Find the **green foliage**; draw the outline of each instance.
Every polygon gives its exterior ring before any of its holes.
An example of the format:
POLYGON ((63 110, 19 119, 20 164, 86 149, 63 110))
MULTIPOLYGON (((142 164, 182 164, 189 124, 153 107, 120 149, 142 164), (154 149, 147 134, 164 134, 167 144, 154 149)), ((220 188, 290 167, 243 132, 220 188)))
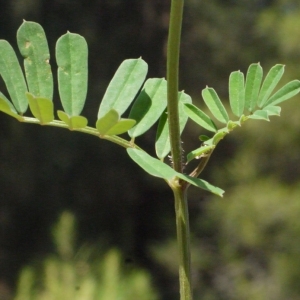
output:
POLYGON ((255 109, 257 102, 261 84, 263 76, 263 70, 260 64, 251 64, 248 69, 246 78, 245 89, 245 106, 248 111, 251 112, 255 109))
MULTIPOLYGON (((220 195, 223 193, 209 184, 186 175, 167 171, 172 169, 162 162, 170 152, 170 138, 166 106, 167 84, 164 79, 149 79, 144 83, 147 74, 148 66, 141 58, 125 60, 120 66, 113 77, 100 104, 95 129, 87 126, 88 120, 80 115, 86 99, 87 87, 87 62, 88 50, 86 42, 82 36, 69 32, 58 39, 56 46, 56 59, 58 67, 58 84, 60 97, 64 111, 57 111, 59 119, 71 130, 76 130, 96 134, 101 138, 109 139, 127 148, 137 148, 134 139, 143 134, 153 126, 155 122, 159 119, 155 145, 157 157, 162 161, 155 160, 155 165, 160 169, 153 172, 153 158, 145 153, 142 154, 145 162, 141 163, 140 156, 134 151, 129 151, 130 157, 149 173, 163 178, 170 184, 176 177, 182 180, 220 195), (133 139, 128 142, 114 136, 126 133, 133 139), (134 100, 134 103, 129 114, 129 119, 121 117, 134 100)), ((183 131, 189 117, 202 127, 215 133, 213 137, 206 140, 201 147, 194 150, 187 154, 187 163, 195 159, 210 155, 220 140, 237 126, 241 126, 247 119, 258 119, 269 120, 269 116, 280 114, 280 108, 275 106, 300 92, 300 82, 295 80, 288 83, 274 94, 272 94, 283 74, 284 70, 284 65, 277 65, 271 68, 261 86, 262 76, 262 67, 258 64, 251 64, 248 70, 245 83, 243 72, 237 71, 230 74, 229 81, 229 97, 232 113, 237 116, 240 120, 231 120, 223 104, 215 90, 209 87, 204 88, 202 92, 203 100, 214 117, 220 122, 226 124, 225 128, 218 129, 213 120, 204 112, 192 104, 192 98, 183 92, 179 92, 179 120, 180 134, 183 131), (244 115, 245 108, 251 113, 247 116, 244 115), (256 105, 261 109, 255 110, 256 105)), ((0 98, 0 110, 22 121, 31 120, 23 115, 29 103, 31 112, 41 125, 49 124, 61 126, 58 120, 54 120, 54 110, 52 102, 53 84, 51 69, 49 63, 49 52, 45 34, 41 26, 33 22, 24 22, 18 31, 17 38, 19 47, 24 59, 26 79, 29 90, 28 94, 25 80, 15 54, 8 42, 1 40, 0 49, 2 54, 0 62, 0 72, 6 84, 12 103, 2 94, 0 98)), ((195 171, 192 176, 197 177, 200 173, 195 171)))
MULTIPOLYGON (((230 119, 224 105, 213 88, 206 87, 202 92, 203 99, 213 116, 221 123, 225 123, 226 127, 218 130, 213 120, 201 110, 192 104, 192 98, 183 92, 179 93, 179 116, 180 132, 182 133, 189 117, 203 128, 215 133, 213 137, 205 141, 201 147, 194 150, 187 154, 187 163, 193 160, 212 153, 215 147, 222 138, 237 126, 241 126, 247 119, 256 119, 269 120, 269 116, 280 114, 280 107, 274 106, 297 94, 300 90, 300 84, 298 80, 291 81, 271 96, 284 71, 284 65, 277 65, 271 68, 261 86, 262 76, 262 67, 258 64, 251 64, 248 70, 245 84, 243 73, 239 71, 231 73, 229 80, 229 96, 232 113, 240 119, 236 121, 230 119), (244 109, 250 111, 250 115, 244 116, 244 109), (255 111, 256 105, 261 109, 255 111)), ((101 138, 112 137, 128 132, 129 136, 133 139, 143 134, 159 119, 155 145, 157 157, 162 161, 170 152, 170 139, 167 115, 165 111, 166 104, 167 85, 165 79, 149 79, 144 83, 148 68, 146 63, 141 58, 125 60, 120 66, 112 79, 100 104, 96 129, 101 138), (129 114, 129 119, 120 117, 128 108, 136 96, 136 99, 129 114)), ((26 79, 30 93, 27 93, 26 84, 16 57, 10 45, 5 41, 0 41, 4 56, 0 62, 0 72, 7 86, 13 105, 2 93, 0 99, 0 110, 22 121, 26 120, 23 116, 19 116, 17 112, 23 114, 28 104, 33 115, 42 126, 54 121, 54 110, 52 102, 53 83, 49 60, 49 52, 45 34, 41 26, 33 22, 24 22, 18 31, 17 37, 20 50, 24 57, 26 79)), ((64 111, 57 111, 59 119, 71 130, 90 130, 87 119, 79 115, 83 108, 85 102, 87 90, 87 59, 88 51, 85 39, 79 35, 68 33, 58 39, 56 46, 56 58, 58 66, 58 82, 59 92, 64 111)), ((204 184, 183 174, 179 175, 172 171, 172 175, 194 185, 221 195, 221 190, 216 191, 214 187, 206 183, 204 184)), ((171 183, 170 173, 159 172, 160 177, 171 183)), ((147 165, 151 165, 153 158, 143 153, 147 165)), ((148 168, 142 167, 150 174, 155 174, 148 168)), ((123 145, 137 147, 132 142, 123 145)), ((140 159, 133 159, 141 166, 140 159)), ((131 158, 141 156, 132 156, 134 152, 130 151, 131 158)), ((158 162, 157 166, 163 166, 163 162, 158 162)), ((167 170, 168 166, 164 165, 163 170, 167 170)))
POLYGON ((223 123, 227 123, 229 120, 229 118, 226 110, 215 90, 212 88, 206 87, 202 92, 202 96, 204 101, 215 118, 219 121, 223 123))
POLYGON ((50 99, 40 97, 36 97, 29 93, 25 93, 28 99, 30 109, 34 117, 39 120, 41 125, 43 125, 51 122, 54 120, 53 107, 53 103, 50 99))
POLYGON ((283 75, 284 69, 284 65, 276 65, 272 67, 261 85, 262 77, 262 67, 258 64, 253 64, 249 66, 247 73, 246 82, 244 84, 244 75, 241 71, 232 72, 229 79, 229 96, 232 113, 241 118, 236 121, 230 120, 227 112, 219 97, 214 89, 206 87, 202 92, 202 96, 204 101, 214 117, 222 123, 226 123, 226 127, 216 130, 216 126, 212 119, 201 110, 190 104, 185 104, 185 111, 188 116, 200 126, 210 131, 216 132, 214 136, 210 139, 205 139, 201 147, 187 154, 187 160, 190 161, 195 158, 204 153, 212 151, 221 139, 226 135, 232 131, 235 127, 240 126, 248 119, 256 119, 268 121, 270 116, 279 116, 281 108, 276 105, 289 99, 299 93, 300 89, 300 80, 294 80, 286 84, 272 95, 272 93, 283 75), (250 111, 250 115, 244 115, 245 108, 250 111), (254 109, 258 106, 257 110, 254 109))
POLYGON ((277 65, 273 67, 272 67, 268 74, 267 75, 262 85, 259 95, 257 104, 260 108, 264 106, 265 106, 266 103, 269 97, 280 80, 284 72, 284 66, 282 65, 277 65))
POLYGON ((16 294, 13 300, 46 300, 51 299, 60 300, 104 300, 108 299, 115 300, 119 299, 126 300, 132 299, 151 300, 157 300, 158 296, 151 284, 151 280, 149 274, 142 270, 134 267, 126 267, 122 261, 122 257, 119 251, 112 249, 100 258, 88 259, 86 258, 89 252, 84 253, 76 251, 75 222, 74 216, 68 212, 64 212, 53 230, 53 237, 58 256, 49 256, 37 265, 24 267, 20 274, 16 294), (74 255, 79 257, 74 259, 74 255))
POLYGON ((46 36, 44 30, 38 23, 24 21, 17 33, 17 39, 18 45, 20 52, 24 58, 24 64, 26 79, 28 87, 30 93, 37 97, 41 97, 46 98, 52 100, 53 92, 53 80, 52 75, 51 68, 49 63, 50 57, 46 36))
POLYGON ((58 66, 58 83, 60 98, 65 112, 70 116, 78 116, 82 110, 86 99, 88 71, 87 64, 88 48, 85 39, 81 36, 77 34, 73 34, 68 32, 68 33, 59 38, 56 45, 56 59, 58 66))
POLYGON ((119 115, 122 115, 131 103, 141 87, 146 77, 148 69, 148 66, 145 61, 140 58, 138 59, 128 59, 123 62, 118 69, 115 74, 111 81, 101 102, 99 109, 98 115, 98 119, 105 115, 110 109, 115 109, 119 115))
MULTIPOLYGON (((170 151, 169 129, 167 123, 167 117, 165 113, 167 88, 165 79, 149 79, 143 84, 147 73, 148 65, 140 58, 125 60, 120 66, 112 79, 100 104, 96 129, 101 138, 123 134, 129 131, 129 136, 134 138, 146 132, 157 120, 161 116, 158 128, 156 144, 156 151, 159 158, 164 158, 170 151), (129 115, 130 119, 120 117, 127 109, 138 93, 138 95, 129 115)), ((41 26, 33 22, 24 22, 18 32, 18 42, 21 52, 25 59, 26 80, 31 93, 27 93, 26 86, 21 69, 12 48, 7 42, 3 41, 3 48, 4 56, 12 57, 13 65, 8 67, 4 62, 1 72, 16 108, 16 110, 3 94, 0 107, 2 111, 22 121, 32 120, 28 117, 18 116, 17 112, 24 112, 28 104, 33 115, 42 125, 50 123, 54 126, 60 122, 54 119, 53 106, 51 101, 53 84, 49 61, 49 53, 46 38, 41 26), (21 93, 28 100, 20 102, 19 97, 21 93), (21 88, 14 84, 22 82, 21 88), (40 42, 41 48, 37 47, 40 42)), ((86 118, 80 116, 85 100, 87 89, 87 46, 84 38, 76 34, 67 33, 58 40, 56 46, 56 58, 58 66, 58 80, 59 92, 64 111, 57 112, 59 118, 71 130, 82 130, 91 131, 87 124, 86 118)), ((179 94, 180 105, 180 128, 182 133, 188 118, 184 111, 183 103, 191 103, 191 98, 183 92, 179 94)), ((182 179, 199 187, 209 189, 210 185, 195 183, 195 179, 190 179, 184 175, 180 175, 182 179)), ((151 158, 147 154, 144 159, 151 158)), ((169 177, 162 177, 169 181, 169 177)), ((125 144, 127 148, 130 143, 125 144)), ((121 143, 118 138, 117 143, 121 143)))
MULTIPOLYGON (((6 98, 5 94, 0 93, 0 110, 21 121, 62 127, 96 135, 100 138, 109 140, 126 148, 130 158, 151 175, 164 179, 172 189, 183 192, 191 184, 218 195, 222 197, 222 190, 198 178, 218 143, 235 128, 242 126, 248 119, 269 120, 270 116, 279 116, 281 109, 278 105, 300 92, 300 80, 290 81, 278 90, 278 84, 284 73, 284 65, 278 64, 271 68, 263 81, 263 70, 260 64, 251 64, 245 77, 241 71, 235 71, 229 75, 229 97, 230 111, 213 88, 207 87, 202 90, 202 97, 212 116, 193 105, 191 97, 180 91, 178 104, 179 112, 178 126, 181 135, 189 118, 206 130, 213 132, 213 137, 200 135, 201 146, 187 154, 186 159, 180 160, 183 169, 195 159, 198 165, 189 175, 177 172, 164 161, 170 150, 170 139, 174 142, 168 121, 167 96, 167 82, 160 78, 149 79, 145 82, 148 66, 141 58, 125 60, 117 70, 108 87, 100 105, 95 127, 88 127, 88 120, 80 115, 84 105, 87 91, 87 46, 84 38, 76 34, 68 33, 61 37, 56 44, 56 59, 58 67, 58 81, 59 93, 64 111, 56 112, 60 120, 55 120, 52 100, 53 86, 47 41, 43 30, 39 24, 25 21, 18 31, 17 39, 20 51, 24 58, 26 82, 12 47, 5 41, 0 41, 0 71, 12 102, 6 98), (157 159, 149 155, 136 144, 136 138, 145 133, 156 123, 159 118, 155 146, 157 159), (28 105, 34 118, 24 116, 28 105), (129 141, 116 135, 129 134, 129 141), (128 118, 122 117, 130 109, 128 118), (218 128, 219 121, 224 127, 218 128)), ((60 250, 61 258, 49 258, 44 265, 45 276, 44 289, 36 288, 34 271, 26 269, 20 281, 19 290, 29 298, 43 295, 66 299, 87 296, 93 298, 96 293, 105 299, 113 299, 119 297, 117 287, 123 286, 119 280, 120 268, 119 256, 114 252, 108 253, 101 270, 88 272, 84 276, 78 275, 70 259, 73 255, 72 246, 67 251, 60 250), (96 280, 102 284, 101 291, 96 290, 94 277, 101 272, 105 273, 101 280, 96 280), (75 285, 80 287, 76 295, 74 291, 75 285)), ((230 275, 232 269, 240 276, 234 277, 229 289, 236 291, 235 297, 242 298, 252 297, 256 299, 275 298, 267 293, 257 293, 247 281, 247 272, 239 271, 244 267, 234 261, 238 268, 224 266, 230 275), (249 296, 242 291, 245 287, 250 290, 249 296)), ((183 203, 176 203, 177 223, 179 227, 179 237, 184 237, 181 242, 188 244, 188 218, 183 203)), ((243 239, 253 228, 251 222, 246 221, 247 225, 242 237, 243 239)), ((287 269, 292 273, 297 273, 289 261, 287 269)), ((286 257, 277 261, 277 265, 285 265, 286 257)), ((233 253, 235 249, 221 245, 227 251, 233 253)), ((233 299, 232 294, 226 289, 228 297, 233 299)), ((177 88, 173 88, 172 93, 177 95, 177 88)), ((139 294, 130 297, 142 299, 139 294)), ((244 224, 238 223, 239 229, 243 228, 244 224)), ((280 298, 288 298, 283 293, 280 298)), ((123 280, 127 286, 132 284, 123 280)), ((226 222, 220 226, 226 228, 226 222)), ((131 277, 126 273, 126 279, 131 277)), ((179 134, 177 140, 179 145, 179 134)))
POLYGON ((69 115, 62 111, 58 110, 57 113, 60 120, 67 124, 70 130, 74 130, 84 128, 87 126, 88 122, 88 121, 85 117, 81 116, 72 116, 70 117, 69 115))
MULTIPOLYGON (((167 112, 165 111, 160 118, 157 130, 155 146, 156 153, 157 157, 161 159, 162 161, 170 152, 170 139, 168 123, 167 112)), ((184 92, 180 92, 178 97, 179 105, 179 119, 180 133, 182 133, 188 120, 188 116, 184 113, 184 104, 191 103, 192 101, 191 97, 185 93, 184 92)))
POLYGON ((138 96, 130 112, 129 117, 137 121, 136 126, 129 130, 129 136, 134 138, 146 132, 158 119, 162 114, 167 105, 167 83, 165 79, 155 79, 148 79, 145 83, 142 90, 138 96))
POLYGON ((113 109, 110 109, 104 116, 98 120, 96 124, 96 128, 98 129, 100 135, 118 135, 126 132, 130 129, 135 125, 136 121, 132 119, 120 119, 117 111, 113 109))
POLYGON ((1 111, 2 111, 7 114, 19 120, 23 119, 22 118, 17 112, 15 108, 11 102, 7 99, 5 95, 0 92, 0 107, 1 111))
POLYGON ((244 75, 241 71, 231 72, 229 79, 229 98, 231 107, 233 114, 240 118, 243 113, 245 104, 245 93, 244 88, 245 90, 244 79, 244 75))
POLYGON ((211 192, 220 196, 222 196, 224 192, 222 189, 215 187, 211 185, 207 182, 203 180, 198 178, 194 178, 190 176, 183 174, 177 172, 169 166, 157 159, 152 157, 145 152, 137 149, 128 148, 127 151, 130 157, 140 166, 147 172, 151 175, 157 177, 162 178, 168 181, 173 186, 173 180, 177 177, 195 186, 211 192))
POLYGON ((217 128, 215 124, 212 119, 201 110, 194 105, 192 104, 187 104, 184 106, 184 110, 187 115, 195 122, 205 129, 210 131, 215 132, 217 131, 217 128))
MULTIPOLYGON (((26 96, 27 88, 23 73, 20 66, 15 53, 13 49, 9 43, 4 40, 0 40, 0 72, 3 79, 5 83, 12 102, 15 108, 10 110, 14 113, 16 111, 21 114, 25 112, 28 106, 28 102, 26 96)), ((11 107, 9 104, 9 108, 11 107)))

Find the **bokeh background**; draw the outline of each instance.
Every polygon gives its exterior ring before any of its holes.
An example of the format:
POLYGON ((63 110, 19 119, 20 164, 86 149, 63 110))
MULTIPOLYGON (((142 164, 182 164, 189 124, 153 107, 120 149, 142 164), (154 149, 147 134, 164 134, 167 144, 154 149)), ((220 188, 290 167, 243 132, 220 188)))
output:
MULTIPOLYGON (((0 125, 0 300, 59 299, 51 297, 45 274, 50 278, 63 278, 55 285, 63 285, 66 276, 79 272, 78 277, 66 281, 71 296, 62 295, 63 300, 75 299, 92 300, 143 299, 139 296, 87 294, 81 280, 91 280, 95 286, 99 282, 109 290, 109 272, 115 267, 112 278, 119 278, 118 286, 124 284, 128 272, 142 272, 126 286, 144 286, 145 299, 179 300, 178 289, 174 209, 171 192, 163 181, 150 177, 130 161, 123 149, 106 141, 61 129, 20 123, 1 113, 0 125), (50 276, 45 270, 49 264, 49 256, 54 261, 50 276), (102 266, 100 271, 92 271, 98 263, 102 266), (69 272, 61 271, 65 263, 69 272)), ((221 199, 191 187, 189 200, 191 221, 195 299, 214 300, 267 300, 300 300, 300 119, 299 96, 282 105, 282 116, 272 118, 270 123, 262 121, 250 121, 227 137, 220 143, 202 177, 227 191, 221 199)), ((230 72, 237 70, 245 72, 251 63, 260 62, 266 74, 269 68, 276 63, 286 64, 286 71, 281 83, 300 77, 300 1, 294 0, 186 0, 181 53, 180 88, 192 96, 195 104, 204 109, 200 91, 207 85, 214 87, 225 102, 228 102, 228 79, 230 72)), ((89 88, 87 102, 82 115, 88 117, 91 127, 95 124, 99 103, 109 82, 118 66, 124 59, 142 57, 149 65, 149 77, 165 77, 167 31, 170 0, 0 0, 0 37, 9 41, 17 51, 16 32, 23 19, 40 23, 46 32, 52 57, 53 74, 57 71, 54 54, 56 40, 68 30, 83 35, 89 44, 89 88)), ((206 133, 189 122, 183 137, 185 152, 199 146, 198 136, 206 133)), ((139 144, 153 153, 155 133, 155 128, 138 140, 139 144)), ((61 109, 56 90, 55 99, 56 108, 61 109)), ((1 92, 7 93, 1 80, 1 92)))

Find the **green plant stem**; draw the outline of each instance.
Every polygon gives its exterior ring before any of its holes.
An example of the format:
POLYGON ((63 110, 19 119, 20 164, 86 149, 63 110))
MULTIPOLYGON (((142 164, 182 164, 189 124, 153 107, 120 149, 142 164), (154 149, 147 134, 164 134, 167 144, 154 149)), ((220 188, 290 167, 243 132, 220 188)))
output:
POLYGON ((172 0, 171 5, 170 19, 169 28, 168 43, 167 58, 167 74, 168 96, 168 119, 170 139, 172 159, 173 161, 173 167, 177 172, 182 172, 182 152, 180 136, 179 116, 178 107, 178 86, 179 64, 180 43, 183 9, 184 0, 172 0))
MULTIPOLYGON (((71 131, 76 131, 80 132, 85 133, 99 137, 99 138, 107 140, 119 145, 125 148, 133 148, 142 149, 131 141, 128 141, 120 137, 115 135, 109 136, 110 135, 105 135, 101 136, 96 128, 85 126, 87 127, 74 129, 71 131)), ((38 119, 30 117, 22 117, 21 122, 29 123, 34 124, 39 124, 43 126, 52 126, 71 130, 70 129, 68 125, 65 122, 57 120, 52 120, 54 121, 42 125, 40 121, 38 119)))
POLYGON ((190 245, 190 237, 189 218, 187 201, 186 188, 184 191, 180 186, 173 188, 173 192, 175 201, 176 225, 177 231, 177 241, 179 253, 179 272, 180 294, 180 300, 192 300, 193 298, 192 294, 191 271, 190 245))
MULTIPOLYGON (((179 115, 178 106, 178 91, 179 69, 180 44, 183 10, 184 0, 172 0, 171 6, 168 41, 167 60, 167 72, 168 102, 167 108, 168 110, 168 120, 170 140, 172 160, 173 160, 173 168, 178 172, 182 172, 183 163, 182 158, 182 151, 180 135, 179 115)), ((174 194, 176 218, 177 236, 179 259, 179 273, 180 295, 180 300, 192 300, 191 270, 190 261, 190 235, 188 209, 187 201, 186 190, 181 187, 181 182, 175 179, 175 181, 172 185, 172 189, 174 194)))
MULTIPOLYGON (((212 149, 209 153, 204 156, 200 158, 200 161, 198 165, 189 175, 190 176, 196 178, 200 175, 206 166, 210 158, 213 151, 212 149)), ((185 181, 182 181, 182 183, 181 185, 183 189, 188 189, 188 188, 190 185, 191 184, 185 181)))

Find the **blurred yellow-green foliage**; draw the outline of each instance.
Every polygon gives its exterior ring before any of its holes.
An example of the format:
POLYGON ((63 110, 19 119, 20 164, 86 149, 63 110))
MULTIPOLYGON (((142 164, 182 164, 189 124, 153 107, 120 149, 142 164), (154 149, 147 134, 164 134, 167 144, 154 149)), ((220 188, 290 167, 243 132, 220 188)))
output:
MULTIPOLYGON (((53 231, 54 241, 56 245, 57 255, 47 257, 41 262, 34 266, 28 266, 23 268, 20 275, 14 300, 107 300, 116 300, 120 299, 125 300, 133 299, 150 300, 154 300, 158 299, 157 294, 151 283, 151 279, 149 274, 141 269, 126 267, 119 251, 112 249, 102 256, 97 259, 89 260, 86 256, 87 253, 81 253, 78 258, 74 258, 75 252, 75 220, 74 215, 68 212, 63 212, 59 221, 53 231)), ((88 253, 92 250, 89 248, 88 253)))

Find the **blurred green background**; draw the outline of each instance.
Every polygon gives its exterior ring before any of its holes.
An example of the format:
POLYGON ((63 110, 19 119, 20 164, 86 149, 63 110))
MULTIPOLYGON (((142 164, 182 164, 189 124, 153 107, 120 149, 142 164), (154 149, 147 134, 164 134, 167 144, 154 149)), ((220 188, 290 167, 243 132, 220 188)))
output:
MULTIPOLYGON (((179 300, 178 289, 174 209, 171 193, 164 182, 148 176, 129 160, 123 149, 111 143, 88 136, 59 129, 19 123, 1 113, 0 125, 0 300, 46 300, 51 299, 106 300, 122 299, 179 300), (108 296, 105 291, 112 291, 111 282, 124 290, 108 296), (58 290, 68 287, 67 294, 50 294, 51 288, 58 290), (64 236, 66 251, 58 247, 58 236, 64 236), (62 224, 63 216, 69 220, 62 224), (142 286, 144 295, 139 294, 142 286)), ((222 141, 210 161, 202 177, 227 191, 222 199, 192 188, 189 199, 191 222, 195 299, 214 300, 266 300, 300 300, 300 121, 299 96, 282 105, 282 116, 269 122, 250 121, 222 141)), ((228 95, 228 78, 231 71, 239 70, 246 72, 250 63, 260 62, 265 72, 276 63, 286 64, 286 71, 282 82, 300 78, 300 1, 294 0, 186 0, 181 55, 181 76, 180 87, 193 97, 193 102, 202 108, 201 91, 206 85, 214 87, 226 104, 228 95)), ((0 37, 7 40, 17 49, 15 35, 23 19, 40 23, 45 30, 51 51, 53 70, 55 74, 55 41, 68 30, 83 35, 89 44, 89 83, 88 100, 83 113, 94 126, 99 104, 108 83, 118 66, 124 59, 141 57, 149 63, 149 77, 164 77, 168 19, 170 0, 0 0, 0 37)), ((185 152, 199 146, 198 135, 206 134, 189 122, 183 137, 185 152)), ((155 127, 137 142, 154 154, 155 127)), ((61 107, 56 92, 55 101, 57 109, 61 107)), ((0 91, 7 93, 1 80, 0 91)))

